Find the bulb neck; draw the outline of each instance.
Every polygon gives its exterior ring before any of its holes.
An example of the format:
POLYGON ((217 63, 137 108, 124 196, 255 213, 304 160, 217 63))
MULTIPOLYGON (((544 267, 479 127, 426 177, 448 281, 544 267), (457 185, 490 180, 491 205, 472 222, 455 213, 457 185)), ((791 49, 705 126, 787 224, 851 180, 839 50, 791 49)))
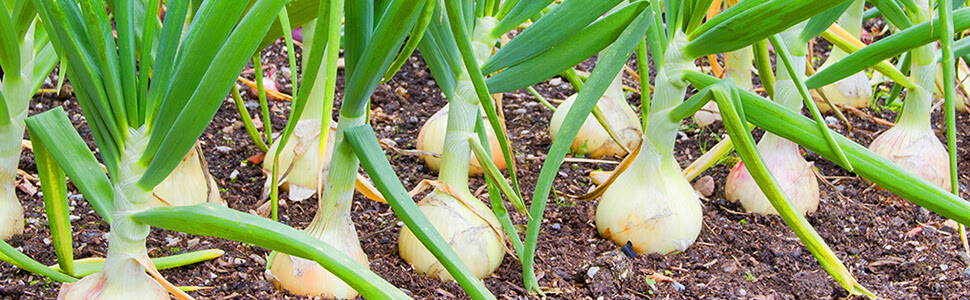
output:
POLYGON ((685 71, 695 69, 693 61, 685 57, 681 50, 687 43, 685 35, 678 31, 667 47, 664 63, 658 72, 655 81, 655 89, 651 99, 647 127, 645 131, 650 138, 644 141, 651 141, 658 152, 672 157, 674 144, 681 122, 672 120, 669 116, 670 111, 683 102, 683 98, 686 92, 687 82, 683 80, 682 75, 685 71))
POLYGON ((350 128, 366 124, 366 116, 353 117, 341 115, 334 137, 334 142, 332 155, 329 168, 327 169, 326 180, 323 185, 323 192, 319 199, 318 210, 313 223, 319 218, 330 220, 343 215, 349 215, 352 203, 356 178, 359 166, 359 161, 352 148, 346 139, 345 132, 350 128))
MULTIPOLYGON (((463 66, 457 77, 453 94, 448 96, 448 117, 439 174, 439 180, 447 184, 453 189, 461 191, 468 190, 468 181, 469 163, 472 158, 471 151, 467 136, 475 136, 475 125, 478 119, 480 102, 469 74, 463 66)), ((493 17, 484 17, 476 19, 476 27, 472 39, 472 46, 476 61, 480 65, 490 56, 496 37, 491 36, 492 29, 497 25, 497 20, 493 17)))
POLYGON ((933 44, 918 47, 913 52, 913 58, 910 78, 917 84, 917 88, 912 88, 907 91, 907 96, 904 102, 904 107, 898 122, 900 126, 904 126, 926 130, 931 130, 931 115, 933 98, 932 91, 935 90, 935 82, 937 70, 936 55, 933 44))

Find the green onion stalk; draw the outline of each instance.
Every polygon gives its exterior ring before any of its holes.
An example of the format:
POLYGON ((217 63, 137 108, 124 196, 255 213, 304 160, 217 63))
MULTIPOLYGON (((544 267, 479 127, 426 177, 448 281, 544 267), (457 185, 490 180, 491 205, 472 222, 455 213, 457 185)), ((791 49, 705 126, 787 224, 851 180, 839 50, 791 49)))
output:
MULTIPOLYGON (((28 106, 33 93, 38 89, 57 61, 56 57, 43 29, 33 21, 21 36, 16 32, 9 36, 20 43, 11 45, 19 49, 19 57, 9 57, 8 61, 0 60, 0 67, 4 70, 0 84, 0 102, 4 115, 0 117, 0 144, 0 239, 5 240, 24 231, 24 212, 16 194, 16 172, 19 164, 28 106)), ((7 18, 4 14, 0 18, 7 18)))
MULTIPOLYGON (((944 189, 950 186, 950 177, 947 151, 932 129, 931 122, 931 114, 933 103, 933 93, 936 89, 936 81, 938 69, 937 58, 938 51, 932 43, 911 50, 912 61, 910 78, 917 86, 908 90, 903 109, 896 125, 880 135, 870 144, 869 149, 911 172, 944 189)), ((930 6, 927 0, 917 0, 916 2, 922 10, 910 13, 914 23, 921 23, 929 20, 930 6)))
MULTIPOLYGON (((820 195, 818 183, 811 165, 802 156, 798 145, 767 131, 757 145, 757 149, 769 170, 796 209, 804 215, 818 209, 820 195)), ((742 161, 735 165, 727 177, 725 187, 725 197, 731 201, 739 201, 746 211, 765 214, 778 214, 742 161)), ((782 58, 777 58, 778 63, 773 100, 791 111, 800 112, 803 105, 802 98, 795 84, 794 80, 781 64, 782 58)), ((783 32, 781 36, 792 56, 792 67, 797 74, 805 74, 807 49, 806 45, 800 42, 799 34, 805 26, 803 22, 783 32)))
POLYGON ((655 80, 655 90, 650 103, 647 126, 639 152, 627 170, 618 176, 602 195, 596 210, 596 226, 600 234, 621 246, 629 242, 638 253, 655 253, 664 254, 676 251, 683 251, 695 241, 702 227, 702 209, 697 194, 682 173, 681 169, 673 154, 675 141, 680 125, 679 120, 670 120, 670 112, 683 101, 688 83, 681 78, 682 73, 696 68, 691 60, 681 53, 681 49, 687 42, 685 35, 678 30, 669 43, 655 80))
MULTIPOLYGON (((500 264, 505 254, 504 244, 505 236, 495 214, 481 201, 471 194, 469 187, 469 159, 473 158, 470 140, 477 139, 475 128, 480 110, 480 103, 469 75, 462 66, 455 82, 454 94, 449 96, 447 123, 439 175, 439 184, 423 199, 416 204, 436 229, 454 250, 472 273, 479 278, 483 278, 494 272, 500 264)), ((415 268, 416 272, 429 275, 444 280, 454 279, 408 228, 402 228, 398 243, 400 256, 415 268)), ((489 57, 496 39, 489 34, 498 22, 494 17, 486 16, 477 19, 472 40, 473 52, 479 65, 489 57)), ((498 149, 491 152, 502 154, 498 149)))
MULTIPOLYGON (((321 62, 320 69, 306 101, 305 107, 294 129, 292 138, 288 139, 280 155, 279 160, 281 175, 279 181, 281 187, 287 190, 289 199, 295 201, 302 201, 314 195, 320 186, 323 174, 326 174, 333 147, 333 138, 332 129, 327 138, 327 143, 323 153, 320 146, 325 97, 324 88, 328 69, 325 62, 321 62)), ((304 35, 306 39, 303 49, 310 49, 312 45, 312 26, 305 26, 304 35)), ((262 166, 264 173, 271 174, 276 159, 265 159, 262 166)), ((266 153, 276 153, 280 143, 280 139, 276 139, 266 153)), ((267 180, 267 192, 272 181, 267 180)), ((304 56, 304 65, 308 56, 304 56)))
MULTIPOLYGON (((628 150, 640 144, 642 132, 637 114, 626 101, 622 85, 623 72, 619 72, 599 100, 596 107, 599 111, 600 116, 592 115, 588 116, 570 146, 570 150, 576 154, 583 154, 595 158, 601 158, 613 156, 625 156, 628 150), (605 122, 610 130, 604 128, 600 121, 605 122), (622 147, 617 141, 623 144, 622 147)), ((555 139, 559 130, 578 94, 573 94, 568 97, 555 111, 551 120, 549 129, 550 137, 555 139)))
MULTIPOLYGON (((816 96, 820 97, 824 97, 833 104, 859 108, 868 106, 872 97, 872 89, 870 85, 869 80, 865 72, 858 72, 834 83, 824 86, 817 91, 816 96)), ((862 32, 863 13, 865 2, 864 0, 854 0, 843 14, 838 19, 837 24, 843 28, 854 37, 858 39, 862 32)), ((826 68, 840 61, 848 55, 845 51, 837 47, 833 47, 828 57, 820 69, 826 68)), ((820 110, 826 112, 832 109, 824 99, 817 98, 816 101, 820 110)))

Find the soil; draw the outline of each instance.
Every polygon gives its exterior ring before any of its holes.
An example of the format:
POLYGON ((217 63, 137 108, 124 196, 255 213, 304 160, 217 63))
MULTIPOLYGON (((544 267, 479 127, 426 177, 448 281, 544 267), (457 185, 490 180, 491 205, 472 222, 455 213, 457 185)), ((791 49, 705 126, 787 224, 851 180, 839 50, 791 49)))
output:
MULTIPOLYGON (((715 192, 703 202, 704 226, 695 244, 681 254, 625 256, 615 244, 598 236, 593 221, 595 202, 551 198, 543 220, 536 265, 539 282, 550 298, 565 299, 812 299, 851 298, 822 268, 779 217, 744 213, 740 205, 723 199, 723 183, 734 160, 728 159, 703 174, 713 179, 715 192)), ((865 181, 811 152, 805 155, 828 181, 820 184, 822 197, 819 211, 807 218, 861 284, 883 297, 897 299, 970 299, 970 257, 963 256, 958 234, 940 216, 873 187, 865 181)), ((264 277, 267 250, 235 242, 154 229, 147 244, 152 257, 212 248, 225 250, 227 254, 212 261, 161 271, 175 285, 206 287, 190 294, 201 299, 302 299, 275 289, 264 277)), ((261 153, 241 127, 235 106, 227 100, 201 139, 206 159, 229 207, 246 212, 255 212, 266 176, 247 158, 261 153)), ((414 297, 424 299, 468 298, 457 284, 418 275, 397 255, 396 238, 402 225, 387 205, 356 196, 352 215, 372 270, 414 297)), ((398 148, 413 149, 416 135, 424 121, 446 103, 418 54, 414 56, 392 80, 378 87, 373 98, 373 124, 379 138, 392 140, 398 148)), ((525 92, 505 93, 504 110, 518 165, 524 195, 530 195, 551 141, 546 131, 552 113, 525 92)), ((9 241, 14 247, 46 265, 56 263, 39 194, 21 191, 17 192, 26 210, 27 232, 9 241)), ((79 196, 72 196, 75 257, 104 256, 108 227, 79 196)), ((60 285, 0 262, 0 299, 32 299, 55 298, 60 285)), ((683 167, 714 145, 725 132, 718 125, 700 129, 685 120, 675 151, 683 167)), ((484 280, 487 287, 502 299, 532 298, 522 288, 520 263, 508 254, 497 272, 484 280)), ((612 164, 566 163, 562 167, 554 188, 561 193, 580 194, 592 187, 586 175, 592 170, 611 169, 612 164)), ((421 180, 436 178, 419 157, 387 152, 400 180, 410 189, 421 180)), ((75 98, 39 94, 29 112, 35 114, 60 105, 66 108, 84 137, 91 138, 75 98)), ((967 198, 966 186, 970 179, 970 116, 958 114, 961 197, 967 198)), ((303 229, 316 211, 315 197, 301 202, 281 201, 280 222, 303 229)), ((849 113, 853 131, 838 122, 832 127, 865 146, 886 127, 849 113)), ((540 84, 537 89, 549 99, 562 99, 573 92, 567 81, 560 79, 540 84)), ((282 71, 287 61, 279 42, 264 51, 264 63, 282 71)), ((290 104, 273 100, 271 108, 274 132, 282 130, 290 104)), ((30 151, 25 151, 20 168, 33 175, 37 172, 30 151)), ((862 109, 872 115, 893 121, 895 113, 889 110, 862 109)), ((243 96, 252 113, 258 111, 255 97, 245 88, 243 96)), ((284 92, 290 91, 285 70, 278 79, 284 92)), ((514 223, 525 224, 524 215, 514 212, 514 223)), ((482 178, 472 178, 472 191, 483 184, 482 178)), ((639 94, 629 95, 630 105, 639 105, 639 94)), ((934 124, 942 124, 939 109, 934 114, 934 124)), ((636 87, 638 83, 628 76, 625 84, 636 87)), ((590 69, 589 61, 580 69, 590 69)))

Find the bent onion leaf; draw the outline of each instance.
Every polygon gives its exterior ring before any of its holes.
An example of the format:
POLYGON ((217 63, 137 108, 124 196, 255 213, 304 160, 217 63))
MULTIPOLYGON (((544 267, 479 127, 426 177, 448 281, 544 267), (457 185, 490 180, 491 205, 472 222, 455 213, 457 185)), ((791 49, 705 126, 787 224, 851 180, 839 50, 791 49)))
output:
POLYGON ((131 216, 135 221, 162 228, 191 234, 223 238, 252 244, 261 247, 301 257, 315 261, 359 292, 364 298, 381 299, 411 299, 407 295, 371 271, 366 266, 362 266, 342 252, 304 232, 271 220, 218 205, 206 203, 190 206, 156 208, 136 213, 131 216))
POLYGON ((346 140, 350 145, 364 168, 395 213, 407 227, 435 257, 469 295, 472 299, 495 299, 480 280, 475 277, 460 258, 426 218, 410 196, 391 166, 377 141, 377 137, 370 126, 366 124, 345 130, 346 140))
MULTIPOLYGON (((934 28, 942 28, 938 17, 934 19, 914 26, 900 32, 896 33, 860 49, 827 68, 820 70, 805 82, 810 89, 818 88, 840 80, 876 64, 914 48, 930 43, 939 39, 939 35, 933 33, 934 28)), ((953 23, 955 31, 960 31, 970 28, 970 7, 953 11, 953 23)))
POLYGON ((494 93, 505 92, 527 87, 559 74, 595 54, 606 47, 615 40, 621 33, 640 13, 647 9, 647 3, 641 1, 623 8, 587 27, 567 40, 541 53, 505 70, 486 80, 490 92, 494 93))
MULTIPOLYGON (((963 199, 905 170, 886 159, 870 151, 865 147, 835 132, 833 137, 840 145, 854 168, 855 173, 901 197, 948 218, 953 219, 962 224, 970 224, 970 203, 963 199)), ((810 119, 750 92, 742 91, 740 94, 746 119, 757 126, 798 144, 815 153, 832 161, 837 161, 837 157, 814 122, 810 119)), ((717 83, 717 78, 697 72, 685 72, 685 79, 696 87, 702 88, 717 83)))
POLYGON ((38 174, 43 192, 44 205, 49 227, 51 232, 51 240, 60 268, 68 274, 76 274, 73 263, 74 259, 69 207, 67 195, 67 185, 64 173, 48 150, 45 143, 38 139, 33 145, 34 159, 37 165, 38 174))
POLYGON ((53 159, 68 176, 72 182, 83 194, 88 202, 94 209, 106 222, 110 223, 112 218, 114 192, 108 178, 95 157, 69 120, 67 115, 61 106, 30 117, 25 121, 32 140, 34 144, 49 145, 57 145, 57 151, 48 152, 53 159))
POLYGON ((760 3, 747 4, 744 2, 760 2, 758 1, 746 0, 731 8, 689 34, 690 43, 683 49, 685 57, 696 58, 711 54, 729 52, 750 45, 771 35, 778 33, 815 15, 838 5, 846 0, 777 0, 760 3))
POLYGON ((517 64, 530 58, 555 45, 560 45, 565 41, 605 13, 618 4, 621 0, 570 0, 561 4, 544 16, 538 21, 518 35, 482 66, 482 71, 487 74, 517 64))

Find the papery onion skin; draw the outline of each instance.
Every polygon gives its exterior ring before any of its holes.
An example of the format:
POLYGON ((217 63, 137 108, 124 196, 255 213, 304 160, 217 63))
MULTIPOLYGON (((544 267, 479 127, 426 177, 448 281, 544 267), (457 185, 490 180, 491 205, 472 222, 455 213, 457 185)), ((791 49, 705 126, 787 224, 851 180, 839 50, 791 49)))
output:
MULTIPOLYGON (((357 296, 358 292, 332 273, 325 269, 317 262, 281 253, 276 253, 272 260, 268 273, 271 282, 278 288, 283 289, 293 294, 303 296, 342 299, 350 299, 357 296)), ((328 224, 312 225, 307 229, 308 233, 349 256, 356 262, 364 266, 368 266, 368 260, 360 245, 357 233, 351 222, 349 215, 342 217, 348 219, 339 222, 335 221, 328 224)))
MULTIPOLYGON (((768 169, 788 198, 795 209, 803 214, 810 214, 818 209, 820 196, 819 187, 811 164, 804 159, 799 152, 798 145, 768 133, 759 143, 757 148, 768 169)), ((776 211, 741 161, 731 171, 726 179, 725 190, 725 198, 731 201, 740 201, 746 212, 778 215, 777 209, 776 211)))
MULTIPOLYGON (((326 174, 326 170, 329 166, 333 150, 334 136, 334 129, 328 136, 328 144, 325 155, 320 156, 320 135, 321 121, 317 119, 301 119, 294 128, 293 134, 284 147, 279 158, 280 169, 278 170, 281 175, 281 187, 288 192, 288 199, 295 201, 302 201, 314 195, 317 191, 317 186, 320 182, 320 176, 326 174)), ((274 163, 274 159, 280 140, 276 139, 267 152, 269 154, 263 162, 262 166, 264 173, 271 174, 274 163)))
POLYGON ((625 172, 619 175, 613 183, 603 194, 596 208, 596 227, 602 236, 608 238, 618 245, 624 245, 629 241, 636 252, 665 254, 677 251, 685 251, 696 239, 702 227, 702 211, 699 199, 693 188, 680 172, 680 168, 672 157, 665 157, 654 150, 649 142, 645 142, 635 160, 625 172))
MULTIPOLYGON (((441 154, 444 150, 445 135, 447 130, 448 116, 449 105, 445 105, 428 119, 422 127, 419 132, 416 143, 416 149, 425 152, 441 154)), ((506 162, 498 140, 485 117, 483 119, 487 134, 492 162, 501 170, 506 168, 506 162)), ((478 175, 483 173, 483 170, 473 153, 469 163, 468 175, 478 175)), ((428 167, 435 171, 440 169, 441 157, 428 156, 421 156, 424 160, 428 167)))
POLYGON ((943 144, 930 130, 926 130, 916 127, 897 125, 877 137, 869 146, 869 150, 886 158, 905 169, 942 188, 949 189, 951 180, 949 171, 948 155, 943 144))
POLYGON ((87 276, 76 282, 63 284, 56 299, 63 300, 128 300, 132 299, 143 300, 156 300, 171 299, 168 292, 153 278, 144 272, 143 268, 136 263, 130 262, 134 269, 124 272, 107 273, 103 271, 87 276), (124 283, 123 285, 111 285, 109 280, 110 276, 123 276, 127 278, 114 280, 124 283))
POLYGON ((200 146, 196 144, 186 155, 168 177, 153 189, 153 197, 149 204, 153 207, 174 206, 186 206, 209 202, 219 204, 225 204, 220 195, 219 188, 213 176, 210 174, 200 146))
MULTIPOLYGON (((436 190, 417 203, 418 207, 475 276, 479 278, 483 278, 494 272, 500 265, 505 253, 503 245, 504 233, 496 229, 501 228, 494 214, 479 200, 465 191, 463 198, 467 200, 468 208, 447 193, 436 190), (476 211, 470 211, 468 206, 476 211)), ((406 226, 401 231, 398 244, 400 256, 413 267, 417 273, 424 274, 444 280, 453 280, 452 276, 424 246, 406 226)))

